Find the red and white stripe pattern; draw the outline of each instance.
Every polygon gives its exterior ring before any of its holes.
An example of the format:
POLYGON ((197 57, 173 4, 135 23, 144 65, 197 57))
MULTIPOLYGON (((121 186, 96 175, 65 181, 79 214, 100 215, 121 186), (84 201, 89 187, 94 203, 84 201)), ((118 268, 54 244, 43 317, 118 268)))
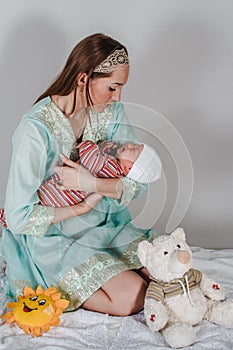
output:
MULTIPOLYGON (((114 158, 101 152, 96 144, 91 141, 83 141, 79 146, 80 161, 81 165, 88 169, 91 173, 97 177, 108 178, 118 178, 123 176, 123 172, 120 166, 114 158)), ((65 207, 77 204, 85 199, 88 194, 87 192, 78 191, 70 190, 61 190, 56 187, 56 182, 60 179, 58 175, 54 174, 47 179, 39 188, 37 192, 39 199, 41 204, 45 206, 60 207, 65 207)), ((0 208, 0 223, 5 227, 7 227, 5 216, 5 212, 3 208, 0 208)))
MULTIPOLYGON (((112 157, 103 153, 101 153, 97 145, 91 141, 83 141, 79 146, 80 163, 94 175, 97 177, 118 178, 123 176, 123 172, 120 166, 116 160, 112 157)), ((81 202, 85 199, 88 194, 87 192, 78 191, 70 190, 61 190, 56 187, 56 182, 60 179, 58 175, 54 174, 47 179, 39 188, 37 192, 40 202, 38 203, 43 205, 57 208, 62 207, 66 207, 77 204, 81 202)), ((5 216, 5 212, 3 208, 0 208, 0 223, 5 227, 7 227, 5 216)))
MULTIPOLYGON (((83 141, 79 146, 80 163, 94 175, 97 177, 108 178, 117 178, 123 176, 123 172, 120 166, 114 158, 108 155, 101 153, 97 145, 91 141, 83 141)), ((59 179, 59 175, 54 174, 45 181, 40 187, 37 192, 41 204, 46 206, 61 207, 65 207, 77 204, 85 199, 88 193, 80 191, 70 190, 61 190, 56 187, 56 184, 59 179)))
POLYGON ((42 205, 55 207, 64 207, 74 205, 84 200, 84 199, 87 195, 87 193, 86 192, 70 190, 61 190, 56 187, 56 184, 60 177, 56 174, 54 174, 40 186, 37 192, 40 202, 42 205))
POLYGON ((0 208, 0 223, 5 227, 7 227, 5 217, 5 213, 4 208, 0 208))

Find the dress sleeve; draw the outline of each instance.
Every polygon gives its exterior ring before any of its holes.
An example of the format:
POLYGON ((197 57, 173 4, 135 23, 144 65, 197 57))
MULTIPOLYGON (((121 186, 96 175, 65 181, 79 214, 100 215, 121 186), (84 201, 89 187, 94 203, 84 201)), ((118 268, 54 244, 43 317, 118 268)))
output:
POLYGON ((42 236, 46 231, 53 219, 54 208, 39 205, 39 199, 37 194, 37 190, 43 181, 46 169, 47 159, 48 161, 47 151, 49 139, 45 128, 38 122, 34 120, 23 120, 15 132, 13 139, 13 153, 10 170, 6 194, 5 210, 6 212, 6 220, 8 228, 13 234, 20 234, 42 236))
MULTIPOLYGON (((122 144, 126 142, 133 142, 137 143, 139 142, 137 138, 133 128, 129 121, 122 103, 115 103, 114 113, 113 116, 112 121, 109 128, 107 137, 113 142, 116 142, 122 144)), ((144 193, 148 190, 148 184, 143 184, 136 182, 126 177, 121 179, 123 186, 123 191, 122 196, 120 200, 120 204, 126 205, 128 203, 133 199, 143 197, 144 193)))

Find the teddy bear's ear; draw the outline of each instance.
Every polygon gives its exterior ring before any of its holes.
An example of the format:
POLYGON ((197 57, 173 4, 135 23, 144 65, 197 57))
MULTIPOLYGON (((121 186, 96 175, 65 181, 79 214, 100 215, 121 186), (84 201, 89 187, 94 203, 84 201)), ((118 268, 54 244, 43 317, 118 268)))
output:
POLYGON ((171 236, 179 240, 185 241, 185 233, 183 229, 184 228, 178 228, 173 232, 172 232, 171 236))
POLYGON ((138 245, 138 249, 137 251, 139 259, 143 266, 146 266, 147 264, 147 259, 149 248, 150 250, 151 243, 148 243, 150 242, 145 240, 141 242, 138 245))

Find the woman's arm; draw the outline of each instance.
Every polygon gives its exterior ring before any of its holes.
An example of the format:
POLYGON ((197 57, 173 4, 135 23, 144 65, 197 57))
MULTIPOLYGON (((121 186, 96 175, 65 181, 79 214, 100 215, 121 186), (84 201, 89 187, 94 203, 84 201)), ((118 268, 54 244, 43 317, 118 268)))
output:
POLYGON ((56 208, 40 205, 37 190, 44 180, 47 164, 47 150, 50 146, 48 142, 49 138, 46 129, 42 123, 34 120, 25 120, 21 122, 14 135, 13 142, 13 153, 6 195, 5 209, 6 217, 6 223, 8 228, 12 233, 17 234, 43 236, 50 224, 55 223, 72 217, 76 215, 83 215, 92 209, 100 200, 102 196, 97 196, 89 198, 79 206, 78 204, 69 210, 69 208, 56 208))
MULTIPOLYGON (((94 178, 87 170, 71 161, 66 157, 61 156, 62 161, 70 167, 63 167, 55 166, 54 171, 62 178, 64 186, 61 189, 67 189, 65 188, 89 192, 96 192, 108 197, 120 200, 119 204, 125 204, 130 202, 134 198, 142 197, 147 189, 147 184, 140 184, 128 178, 114 179, 94 178)), ((128 141, 138 142, 134 131, 126 115, 123 105, 120 103, 116 103, 115 105, 113 117, 107 133, 107 140, 117 143, 124 143, 128 141)))
POLYGON ((92 192, 100 194, 109 197, 117 199, 121 198, 123 187, 122 183, 120 179, 111 179, 97 178, 93 176, 90 172, 80 165, 72 161, 67 157, 61 154, 61 159, 65 165, 68 165, 68 167, 64 166, 55 166, 54 170, 59 176, 63 182, 63 186, 59 187, 62 189, 67 189, 67 188, 75 190, 80 190, 86 192, 92 192))
POLYGON ((57 208, 54 209, 54 216, 52 221, 52 225, 58 222, 63 221, 69 218, 86 214, 87 213, 93 209, 103 197, 103 196, 97 193, 92 193, 85 198, 84 201, 80 202, 79 204, 67 207, 57 208))
POLYGON ((12 233, 16 234, 35 235, 40 236, 44 234, 53 219, 54 212, 54 208, 40 206, 37 194, 37 190, 43 180, 46 169, 47 155, 48 139, 45 128, 40 122, 29 119, 21 121, 13 136, 13 151, 9 176, 6 194, 5 209, 7 226, 12 233))

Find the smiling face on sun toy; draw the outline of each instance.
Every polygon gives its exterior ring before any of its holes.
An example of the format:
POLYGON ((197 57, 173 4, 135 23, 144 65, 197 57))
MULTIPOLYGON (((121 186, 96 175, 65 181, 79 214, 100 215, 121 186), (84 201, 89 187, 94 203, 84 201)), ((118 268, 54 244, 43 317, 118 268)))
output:
POLYGON ((59 317, 62 313, 64 309, 68 306, 69 302, 65 299, 60 299, 61 294, 57 292, 55 287, 51 287, 45 290, 40 286, 38 286, 35 292, 31 287, 24 287, 24 295, 18 297, 18 302, 7 303, 7 308, 12 308, 14 309, 1 317, 7 319, 7 323, 11 323, 15 321, 19 327, 23 329, 26 334, 31 333, 36 336, 40 336, 42 331, 47 332, 50 328, 50 326, 54 326, 58 325, 60 321, 59 317))

